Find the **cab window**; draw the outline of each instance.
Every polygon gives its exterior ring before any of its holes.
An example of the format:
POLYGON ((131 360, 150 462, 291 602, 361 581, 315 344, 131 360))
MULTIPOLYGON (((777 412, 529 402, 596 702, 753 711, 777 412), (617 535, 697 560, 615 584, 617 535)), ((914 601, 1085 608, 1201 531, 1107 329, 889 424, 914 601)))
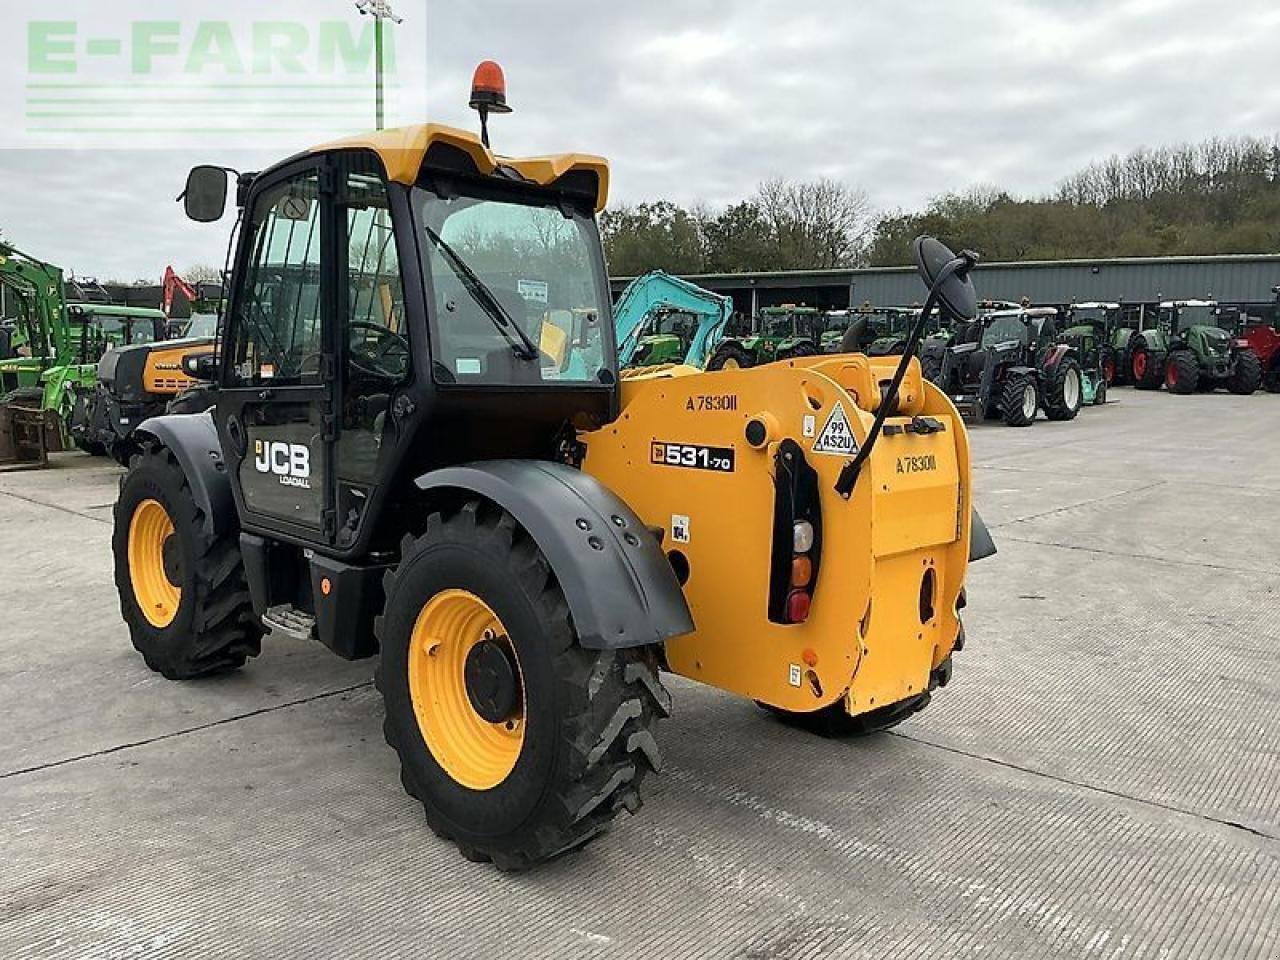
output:
POLYGON ((257 197, 249 222, 251 248, 245 284, 237 300, 231 371, 232 383, 248 386, 318 385, 322 380, 321 297, 321 226, 318 175, 314 170, 267 189, 257 197))
POLYGON ((452 196, 418 188, 414 192, 430 296, 429 302, 435 378, 439 382, 501 384, 611 382, 612 330, 605 330, 610 322, 610 302, 594 219, 580 211, 511 199, 452 196))

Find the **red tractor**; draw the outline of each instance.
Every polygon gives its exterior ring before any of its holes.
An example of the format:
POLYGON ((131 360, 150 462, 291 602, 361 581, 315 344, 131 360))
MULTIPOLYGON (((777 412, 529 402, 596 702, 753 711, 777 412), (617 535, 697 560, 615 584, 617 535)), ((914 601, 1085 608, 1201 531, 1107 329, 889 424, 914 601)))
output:
POLYGON ((1280 393, 1280 286, 1274 289, 1277 294, 1277 301, 1254 304, 1241 304, 1240 309, 1240 322, 1235 334, 1261 361, 1263 373, 1263 388, 1270 393, 1280 393))

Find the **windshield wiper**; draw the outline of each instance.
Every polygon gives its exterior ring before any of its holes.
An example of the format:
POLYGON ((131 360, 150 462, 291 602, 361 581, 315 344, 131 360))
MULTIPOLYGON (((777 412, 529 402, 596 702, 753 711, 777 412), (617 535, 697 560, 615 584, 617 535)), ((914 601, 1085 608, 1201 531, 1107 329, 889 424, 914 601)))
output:
POLYGON ((475 301, 481 306, 497 328, 509 341, 517 356, 529 361, 537 360, 541 354, 540 349, 523 329, 511 316, 492 292, 453 248, 428 226, 424 225, 425 232, 475 301))

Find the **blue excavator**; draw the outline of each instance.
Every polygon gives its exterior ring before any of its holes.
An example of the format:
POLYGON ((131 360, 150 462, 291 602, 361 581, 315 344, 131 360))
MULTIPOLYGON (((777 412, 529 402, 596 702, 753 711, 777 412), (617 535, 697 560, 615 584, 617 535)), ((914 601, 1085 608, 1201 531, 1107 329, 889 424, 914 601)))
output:
POLYGON ((625 288, 614 309, 616 334, 619 347, 619 360, 621 369, 649 368, 661 365, 680 364, 701 368, 705 367, 712 350, 733 315, 733 300, 656 269, 636 279, 625 288))

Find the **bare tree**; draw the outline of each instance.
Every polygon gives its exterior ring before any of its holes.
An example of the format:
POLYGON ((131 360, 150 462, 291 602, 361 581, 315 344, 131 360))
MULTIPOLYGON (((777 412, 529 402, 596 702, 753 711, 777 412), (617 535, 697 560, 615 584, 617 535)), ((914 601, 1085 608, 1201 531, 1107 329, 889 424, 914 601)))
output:
POLYGON ((183 279, 189 283, 219 283, 223 277, 221 268, 206 264, 195 264, 188 267, 181 275, 183 279))

